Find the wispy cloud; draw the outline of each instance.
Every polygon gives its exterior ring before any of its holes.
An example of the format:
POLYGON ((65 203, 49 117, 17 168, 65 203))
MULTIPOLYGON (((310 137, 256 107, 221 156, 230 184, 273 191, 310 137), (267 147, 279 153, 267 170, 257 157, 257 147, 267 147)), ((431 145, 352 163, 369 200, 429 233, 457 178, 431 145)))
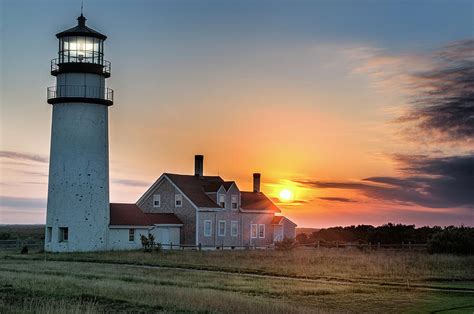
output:
POLYGON ((46 208, 46 199, 42 198, 32 198, 18 197, 0 196, 0 207, 5 208, 9 208, 32 209, 42 209, 46 208))
POLYGON ((112 183, 118 184, 135 187, 146 187, 150 186, 150 182, 143 181, 139 180, 125 179, 115 179, 111 181, 113 182, 112 183))
POLYGON ((11 151, 0 151, 0 157, 3 158, 11 159, 16 160, 24 160, 42 163, 48 163, 49 159, 48 156, 41 155, 28 153, 23 153, 11 151))
POLYGON ((348 203, 355 202, 356 202, 355 200, 347 198, 341 197, 319 197, 319 199, 327 201, 342 202, 348 203))
POLYGON ((391 54, 385 50, 368 47, 347 50, 345 55, 354 60, 353 73, 368 75, 372 87, 381 92, 394 92, 398 95, 403 95, 404 105, 394 109, 399 116, 394 120, 401 123, 404 137, 415 141, 419 141, 424 138, 429 138, 430 142, 439 143, 474 141, 474 40, 461 40, 447 45, 433 52, 420 54, 391 54))
POLYGON ((442 157, 414 156, 398 155, 393 157, 396 161, 403 176, 397 177, 370 177, 357 182, 343 181, 332 181, 302 180, 297 182, 307 187, 317 189, 334 189, 357 190, 368 198, 403 204, 414 204, 426 207, 435 208, 468 207, 474 209, 474 194, 472 190, 474 183, 474 153, 473 155, 442 157))
POLYGON ((448 142, 457 141, 474 141, 474 40, 465 40, 448 45, 433 55, 434 64, 432 68, 412 75, 414 83, 412 87, 415 91, 410 98, 410 106, 406 114, 400 117, 399 121, 412 123, 416 131, 411 136, 418 137, 420 131, 434 141, 448 142))

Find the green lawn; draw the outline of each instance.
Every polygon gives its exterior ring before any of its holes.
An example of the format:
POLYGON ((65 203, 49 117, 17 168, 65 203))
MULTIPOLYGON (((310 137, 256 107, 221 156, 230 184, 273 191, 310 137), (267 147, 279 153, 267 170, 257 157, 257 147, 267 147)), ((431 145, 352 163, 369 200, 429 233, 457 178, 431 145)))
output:
POLYGON ((8 253, 0 253, 0 313, 9 312, 79 312, 129 311, 142 312, 248 312, 268 313, 283 312, 429 312, 453 309, 442 313, 457 312, 473 313, 474 309, 473 258, 442 255, 429 255, 424 253, 391 251, 363 252, 352 250, 335 250, 278 252, 274 251, 243 251, 203 252, 181 251, 153 253, 125 252, 59 254, 32 254, 25 256, 8 253), (160 268, 152 265, 165 265, 172 268, 160 268), (449 291, 444 288, 465 290, 449 291))

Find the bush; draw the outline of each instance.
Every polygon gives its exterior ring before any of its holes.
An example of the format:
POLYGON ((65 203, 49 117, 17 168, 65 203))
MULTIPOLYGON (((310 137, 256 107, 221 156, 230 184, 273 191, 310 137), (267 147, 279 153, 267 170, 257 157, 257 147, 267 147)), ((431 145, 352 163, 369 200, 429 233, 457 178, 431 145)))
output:
POLYGON ((294 239, 289 238, 285 238, 281 241, 277 242, 275 242, 275 249, 277 250, 284 251, 288 251, 293 249, 296 247, 296 243, 294 239))
MULTIPOLYGON (((153 234, 149 234, 147 238, 143 233, 140 237, 141 243, 143 248, 145 252, 151 252, 155 246, 155 236, 154 238, 153 234)), ((161 250, 161 245, 160 248, 161 250)))
POLYGON ((464 227, 448 227, 433 236, 428 242, 428 253, 445 253, 461 255, 474 255, 474 228, 464 227))

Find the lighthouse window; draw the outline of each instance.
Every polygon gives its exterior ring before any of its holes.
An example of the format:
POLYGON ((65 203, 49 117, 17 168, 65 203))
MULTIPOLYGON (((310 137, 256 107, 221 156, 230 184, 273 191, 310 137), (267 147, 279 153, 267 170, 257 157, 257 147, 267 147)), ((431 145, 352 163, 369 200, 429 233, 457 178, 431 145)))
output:
POLYGON ((60 62, 79 62, 96 63, 101 64, 102 62, 103 40, 97 38, 84 36, 68 36, 60 38, 59 45, 59 58, 60 62))
POLYGON ((47 231, 46 238, 47 242, 51 242, 52 234, 52 227, 47 227, 47 231))
POLYGON ((133 242, 135 238, 135 229, 129 229, 129 242, 133 242))
POLYGON ((67 242, 68 240, 68 228, 66 227, 60 227, 59 230, 59 242, 67 242))

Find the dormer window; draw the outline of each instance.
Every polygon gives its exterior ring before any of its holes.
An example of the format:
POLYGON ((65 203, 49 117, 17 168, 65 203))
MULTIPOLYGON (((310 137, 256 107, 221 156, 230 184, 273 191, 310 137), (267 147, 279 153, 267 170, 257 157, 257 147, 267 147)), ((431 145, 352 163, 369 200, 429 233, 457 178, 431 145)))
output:
POLYGON ((238 209, 238 195, 232 195, 231 198, 231 208, 235 210, 236 209, 238 209))
POLYGON ((223 208, 225 208, 226 207, 225 196, 224 194, 220 194, 219 197, 219 205, 223 208))
POLYGON ((182 207, 182 195, 180 194, 176 194, 175 197, 175 207, 182 207))

